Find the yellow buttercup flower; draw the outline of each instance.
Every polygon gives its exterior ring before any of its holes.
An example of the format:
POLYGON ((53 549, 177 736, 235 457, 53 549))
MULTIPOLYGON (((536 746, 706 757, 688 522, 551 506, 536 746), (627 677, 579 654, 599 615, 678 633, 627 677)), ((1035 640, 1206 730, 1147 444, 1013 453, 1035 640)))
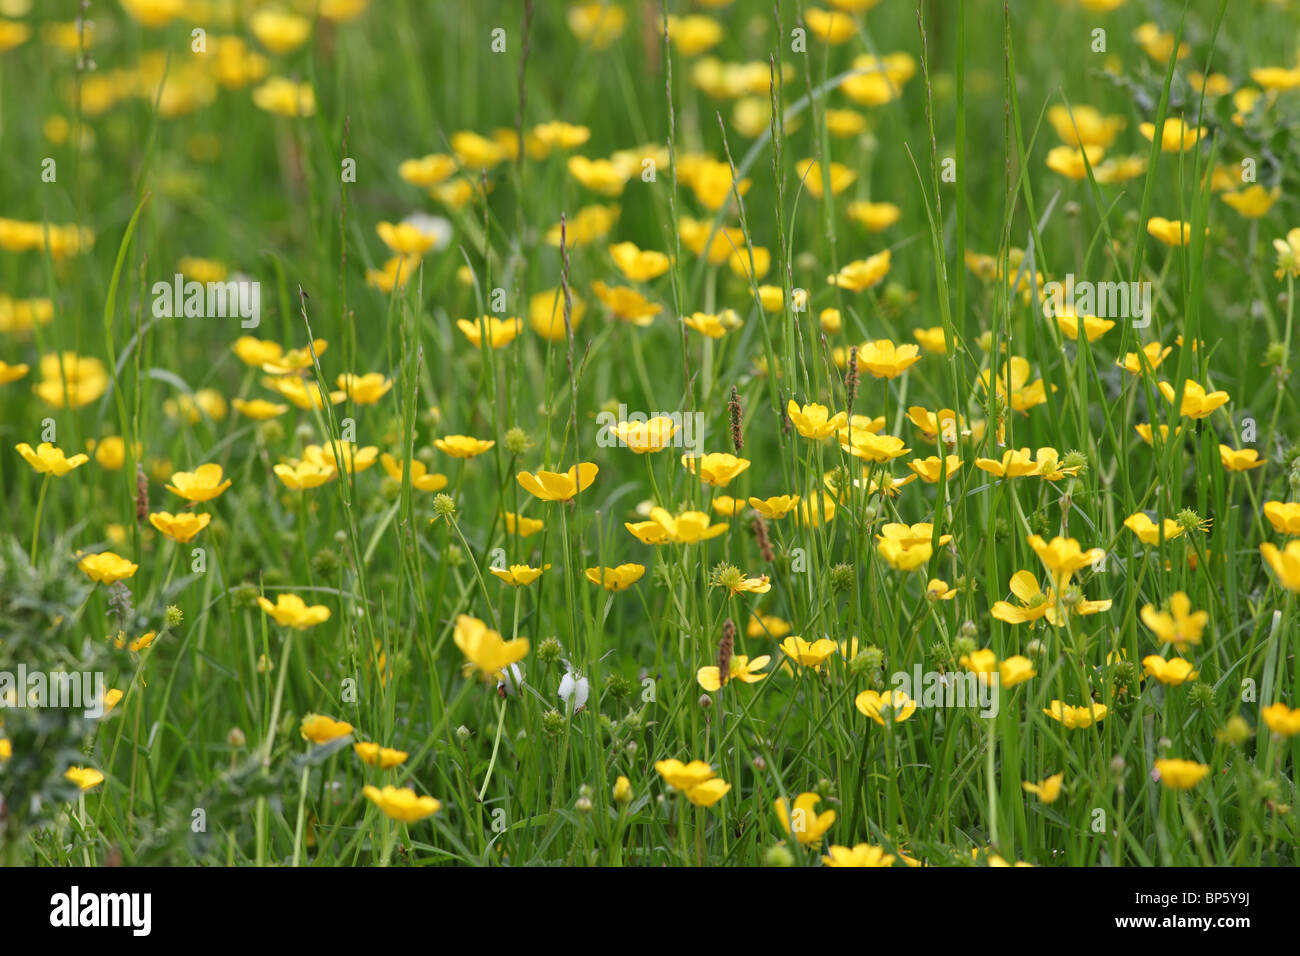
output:
POLYGON ((366 284, 385 293, 390 293, 396 288, 404 288, 421 266, 421 259, 419 255, 408 255, 404 256, 393 256, 386 260, 380 269, 367 269, 366 274, 366 284))
MULTIPOLYGON (((705 159, 695 171, 690 184, 696 199, 711 212, 717 212, 733 196, 733 190, 743 196, 752 184, 748 178, 735 182, 731 165, 727 162, 705 159)), ((736 247, 743 247, 743 240, 736 247)))
POLYGON ((306 714, 302 720, 300 726, 300 733, 303 739, 319 745, 326 744, 334 740, 349 735, 354 731, 351 724, 341 721, 337 721, 325 715, 313 714, 306 714))
POLYGON ((777 640, 783 639, 791 629, 790 624, 779 617, 768 615, 751 614, 746 630, 746 635, 751 638, 768 637, 777 640))
POLYGON ((1108 712, 1108 708, 1104 705, 1091 702, 1086 706, 1074 706, 1066 704, 1058 700, 1052 700, 1049 708, 1043 709, 1043 713, 1061 724, 1067 729, 1079 729, 1086 728, 1104 719, 1108 712))
POLYGON ((625 590, 642 578, 646 569, 644 565, 632 563, 628 563, 612 567, 598 567, 586 569, 585 574, 587 579, 592 583, 603 587, 612 592, 625 590))
POLYGON ((999 661, 998 666, 999 679, 1002 687, 1009 688, 1037 676, 1037 672, 1034 668, 1032 661, 1022 655, 1014 655, 999 661))
POLYGON ((881 726, 886 726, 886 716, 893 723, 900 723, 911 717, 918 705, 900 689, 878 692, 874 690, 867 690, 857 695, 854 702, 857 710, 881 726))
POLYGON ((288 411, 289 405, 275 403, 262 399, 256 399, 248 401, 238 398, 233 398, 231 404, 235 410, 242 415, 255 421, 267 420, 281 415, 288 411))
POLYGON ((748 499, 749 504, 762 516, 770 520, 778 520, 782 518, 795 508, 801 497, 797 495, 781 495, 762 499, 753 496, 748 499))
POLYGON ((164 511, 150 514, 149 519, 151 524, 161 533, 179 543, 186 543, 190 541, 209 524, 212 515, 184 512, 174 515, 164 511))
POLYGON ((1190 598, 1180 590, 1170 597, 1167 611, 1159 611, 1151 604, 1144 605, 1140 612, 1141 619, 1161 642, 1172 643, 1181 653, 1189 645, 1199 645, 1209 618, 1208 611, 1192 612, 1190 598))
POLYGON ((648 327, 662 310, 660 305, 647 299, 639 290, 625 286, 611 286, 598 280, 592 283, 592 290, 614 317, 640 327, 648 327))
POLYGON ((848 217, 858 223, 871 232, 880 232, 899 222, 902 217, 902 210, 895 204, 886 202, 876 203, 859 201, 850 203, 846 210, 848 217))
MULTIPOLYGON (((663 524, 653 520, 637 522, 625 522, 625 527, 639 540, 643 543, 653 545, 660 545, 672 540, 669 529, 663 524)), ((727 524, 719 524, 715 526, 718 530, 717 534, 724 533, 727 529, 727 524)), ((708 515, 697 512, 702 518, 707 525, 708 515)), ((676 520, 669 515, 667 520, 672 521, 676 520)))
MULTIPOLYGON (((877 550, 887 562, 897 570, 910 571, 928 563, 933 553, 933 527, 929 522, 910 525, 899 523, 886 523, 877 537, 877 550)), ((939 536, 938 544, 941 548, 952 540, 950 533, 939 536)))
POLYGON ((821 802, 821 796, 815 792, 805 792, 796 796, 792 810, 784 797, 776 799, 774 806, 783 829, 802 845, 814 848, 820 845, 822 837, 838 818, 835 810, 827 810, 819 814, 815 811, 817 804, 821 802))
POLYGON ((764 247, 756 246, 749 248, 743 246, 734 251, 728 261, 729 267, 733 274, 747 282, 760 280, 765 277, 770 268, 771 260, 770 250, 764 247))
POLYGON ((166 488, 181 497, 194 502, 205 502, 216 498, 232 485, 230 479, 223 480, 223 468, 217 464, 203 464, 193 472, 175 472, 166 488))
MULTIPOLYGON (((315 381, 305 381, 297 375, 285 375, 263 380, 265 384, 301 410, 324 409, 326 396, 315 381)), ((341 391, 333 391, 327 394, 329 404, 336 405, 346 400, 346 394, 341 391)))
POLYGON ((1175 758, 1157 759, 1154 763, 1161 785, 1172 790, 1190 790, 1210 773, 1210 766, 1198 762, 1175 758))
POLYGON ((465 459, 475 457, 491 449, 495 444, 495 440, 483 440, 464 435, 448 435, 442 438, 435 439, 433 444, 439 450, 455 458, 465 459))
POLYGON ((687 511, 675 516, 659 506, 650 510, 650 521, 646 523, 653 527, 643 529, 645 537, 629 524, 629 529, 646 543, 662 543, 662 541, 671 541, 675 543, 691 544, 710 539, 726 532, 728 525, 724 523, 711 524, 708 514, 695 511, 687 511), (662 533, 656 533, 655 529, 662 533))
POLYGON ((700 760, 693 760, 687 765, 676 759, 656 761, 655 768, 665 783, 679 791, 686 791, 713 778, 715 773, 708 763, 700 760))
POLYGON ((787 404, 787 414, 796 429, 803 437, 818 440, 828 437, 847 425, 847 412, 839 412, 831 416, 826 406, 814 403, 801 406, 792 399, 787 404))
POLYGON ((1089 146, 1110 147, 1118 134, 1128 123, 1121 115, 1104 115, 1096 108, 1086 105, 1073 105, 1069 107, 1057 103, 1048 110, 1047 117, 1054 130, 1063 143, 1071 147, 1089 146))
POLYGON ((337 387, 343 391, 358 405, 371 405, 376 403, 392 388, 393 382, 381 373, 369 373, 364 375, 344 374, 337 377, 337 387))
POLYGON ((1147 233, 1169 247, 1179 247, 1187 245, 1190 241, 1191 233, 1191 224, 1187 222, 1166 219, 1162 217, 1154 216, 1147 221, 1147 233))
POLYGON ((101 784, 105 778, 103 773, 96 769, 77 766, 73 766, 68 768, 64 775, 65 779, 73 783, 82 791, 87 791, 101 784))
POLYGON ((731 789, 731 785, 716 777, 715 773, 707 763, 695 759, 686 765, 675 759, 656 761, 655 768, 667 784, 683 794, 689 802, 697 806, 707 807, 717 802, 731 789))
POLYGON ((1037 534, 1029 537, 1028 542, 1045 566, 1053 575, 1055 586, 1059 592, 1066 587, 1074 573, 1090 565, 1104 557, 1105 552, 1099 548, 1083 550, 1075 538, 1054 537, 1049 543, 1037 534))
POLYGON ((827 281, 830 285, 853 292, 863 292, 873 287, 883 280, 890 270, 891 262, 891 250, 885 250, 864 260, 855 260, 842 267, 838 273, 827 277, 827 281))
POLYGON ((517 515, 513 513, 503 513, 503 519, 508 533, 517 535, 522 538, 526 538, 544 529, 544 521, 517 515))
POLYGON ((257 597, 258 603, 262 610, 273 618, 279 625, 299 630, 305 630, 328 620, 331 615, 329 608, 323 605, 308 606, 304 600, 297 595, 289 593, 279 593, 275 603, 262 596, 257 597))
POLYGON ((130 16, 146 28, 156 29, 165 26, 183 13, 183 0, 121 0, 121 5, 130 16))
POLYGON ((983 682, 987 683, 988 677, 996 672, 997 659, 996 654, 992 649, 985 648, 960 656, 959 664, 979 676, 983 682))
POLYGON ((1159 544, 1161 540, 1170 541, 1182 535, 1185 529, 1178 521, 1166 518, 1158 526, 1145 512, 1138 512, 1125 519, 1124 526, 1133 532, 1145 545, 1152 546, 1159 544))
POLYGON ((883 463, 899 457, 911 451, 899 437, 885 435, 877 435, 865 430, 840 429, 839 436, 841 449, 855 458, 879 463, 883 463), (846 440, 851 433, 852 441, 846 440))
POLYGON ((859 368, 878 378, 893 379, 920 360, 919 346, 912 344, 896 345, 887 338, 862 344, 858 351, 857 358, 859 368))
POLYGON ((1281 194, 1280 186, 1269 191, 1259 184, 1254 184, 1244 189, 1224 192, 1219 197, 1246 219, 1258 219, 1267 215, 1281 194))
POLYGON ((1266 725, 1273 733, 1289 738, 1300 734, 1300 708, 1294 709, 1289 708, 1285 703, 1280 701, 1261 709, 1260 714, 1266 725))
POLYGON ((697 672, 697 681, 700 687, 707 692, 714 692, 734 680, 749 684, 756 683, 769 675, 761 671, 770 661, 770 655, 762 655, 752 659, 744 655, 734 655, 728 661, 728 673, 724 678, 721 674, 720 667, 716 665, 701 667, 697 672))
POLYGON ((381 746, 372 742, 356 742, 353 746, 356 754, 366 765, 386 770, 399 765, 407 760, 409 755, 407 752, 381 746))
MULTIPOLYGON (((529 325, 540 336, 550 342, 564 342, 568 337, 564 318, 566 302, 562 289, 558 287, 534 294, 529 300, 529 325)), ((585 302, 571 292, 569 298, 569 316, 568 327, 574 330, 578 328, 585 314, 585 302)))
POLYGON ((516 477, 519 484, 527 491, 535 497, 545 501, 568 501, 591 485, 599 470, 595 464, 583 462, 571 467, 567 472, 561 473, 539 470, 535 472, 519 472, 516 477))
MULTIPOLYGON (((1046 402, 1046 388, 1042 378, 1030 382, 1030 363, 1022 357, 1011 356, 1001 371, 996 377, 993 383, 996 396, 1005 400, 1016 412, 1027 413, 1030 409, 1046 402)), ((991 370, 986 369, 979 375, 979 382, 984 389, 988 390, 991 370)))
POLYGON ((249 18, 248 24, 251 31, 258 40, 268 51, 278 54, 289 53, 301 46, 307 39, 311 31, 311 20, 271 9, 258 9, 249 18))
POLYGON ((585 188, 609 197, 616 197, 623 192, 627 178, 620 169, 607 159, 591 159, 576 155, 569 158, 567 168, 570 174, 585 188))
MULTIPOLYGON (((822 167, 815 159, 808 158, 796 163, 795 174, 798 180, 814 198, 820 199, 824 197, 825 186, 822 167)), ((857 173, 840 163, 832 162, 827 166, 831 195, 838 195, 851 185, 857 178, 857 173)))
POLYGON ((1300 278, 1300 228, 1295 228, 1288 231, 1285 238, 1274 238, 1273 243, 1277 258, 1277 268, 1274 275, 1279 280, 1288 276, 1295 278, 1300 278))
POLYGON ((1094 342, 1115 326, 1115 321, 1103 319, 1090 315, 1079 316, 1072 310, 1067 309, 1054 316, 1058 326, 1066 337, 1072 341, 1077 341, 1081 326, 1088 342, 1094 342))
POLYGON ((265 111, 292 118, 314 116, 316 109, 315 90, 308 84, 294 82, 286 78, 276 76, 269 79, 253 91, 252 98, 255 105, 265 111))
POLYGON ((526 586, 537 580, 545 570, 549 569, 551 565, 547 564, 540 568, 536 568, 526 565, 512 565, 504 569, 489 567, 490 573, 507 584, 517 587, 526 586))
POLYGON ((488 346, 493 349, 499 349, 513 341, 522 330, 522 320, 514 317, 503 319, 493 316, 483 316, 473 320, 457 319, 457 326, 475 348, 481 346, 485 328, 488 346))
POLYGON ((1099 164, 1106 150, 1101 146, 1090 145, 1079 148, 1068 146, 1057 146, 1050 150, 1046 158, 1046 164, 1049 169, 1071 180, 1078 181, 1087 178, 1089 167, 1099 164))
POLYGON ((563 237, 568 247, 583 246, 597 241, 606 237, 619 217, 620 211, 619 206, 611 204, 606 206, 592 205, 581 208, 571 220, 566 220, 563 236, 560 224, 556 224, 547 231, 546 238, 548 244, 558 248, 563 237))
POLYGON ((1263 509, 1266 518, 1277 532, 1289 535, 1300 535, 1300 502, 1289 502, 1267 501, 1263 509))
POLYGON ((1142 348, 1142 356, 1137 353, 1127 353, 1122 360, 1117 360, 1116 365, 1123 368, 1132 375, 1139 375, 1145 371, 1142 360, 1145 356, 1146 364, 1153 372, 1172 351, 1172 347, 1162 347, 1159 342, 1151 342, 1142 348))
POLYGON ((826 110, 824 116, 828 130, 832 136, 840 138, 850 138, 858 135, 866 130, 866 119, 862 113, 848 109, 837 109, 831 108, 826 110))
POLYGON ((489 169, 508 158, 511 151, 504 145, 496 140, 490 139, 472 131, 458 131, 449 138, 451 147, 461 165, 472 170, 489 169))
POLYGON ((731 788, 730 784, 719 778, 713 778, 685 791, 685 795, 688 801, 697 807, 709 807, 720 801, 731 788))
POLYGON ((936 456, 930 456, 924 459, 912 459, 907 463, 909 468, 926 483, 937 483, 941 478, 941 469, 949 480, 961 468, 964 463, 961 458, 955 455, 949 455, 942 461, 936 456))
POLYGON ((1227 445, 1219 444, 1219 451, 1221 462, 1225 470, 1232 472, 1242 472, 1261 467, 1267 463, 1267 459, 1260 459, 1258 450, 1252 448, 1237 450, 1227 445))
POLYGON ((729 453, 712 453, 701 456, 693 456, 683 455, 681 460, 684 467, 693 474, 697 474, 704 483, 716 487, 725 487, 738 475, 746 470, 751 464, 750 460, 738 457, 729 453))
POLYGON ((400 177, 406 182, 416 186, 430 188, 444 182, 456 172, 456 161, 448 154, 429 154, 423 157, 404 160, 399 164, 398 171, 400 177))
POLYGON ((138 565, 110 551, 87 555, 80 560, 78 567, 94 582, 109 585, 133 576, 138 569, 138 565))
POLYGON ((534 126, 529 135, 530 142, 545 150, 545 155, 553 148, 573 149, 583 145, 589 140, 591 133, 590 128, 560 121, 552 121, 534 126))
MULTIPOLYGON (((1193 381, 1186 379, 1180 409, 1180 415, 1194 419, 1203 419, 1230 400, 1229 394, 1222 390, 1207 393, 1204 387, 1193 381)), ((1169 382, 1159 382, 1159 389, 1167 401, 1173 402, 1176 397, 1176 390, 1169 382)))
POLYGON ((52 408, 81 408, 98 400, 107 390, 110 379, 104 363, 97 358, 80 356, 72 352, 64 352, 60 354, 48 354, 41 357, 39 364, 40 382, 33 386, 33 393, 52 408))
MULTIPOLYGON (((1193 148, 1208 131, 1203 127, 1191 127, 1180 117, 1166 118, 1160 133, 1161 150, 1167 152, 1181 152, 1193 148)), ((1139 124, 1139 132, 1149 142, 1154 141, 1156 135, 1154 123, 1139 124)))
POLYGON ((1143 659, 1143 670, 1146 675, 1154 677, 1161 683, 1172 686, 1178 686, 1189 680, 1195 679, 1198 675, 1192 663, 1180 657, 1167 660, 1157 655, 1149 655, 1143 659))
POLYGON ((309 445, 304 448, 303 460, 324 469, 332 469, 350 474, 363 472, 374 464, 378 458, 378 449, 374 446, 359 447, 354 443, 346 441, 329 441, 323 446, 309 445))
POLYGON ((823 638, 810 642, 799 636, 792 635, 784 639, 780 646, 785 655, 803 667, 810 667, 815 670, 819 670, 821 665, 836 652, 836 644, 828 638, 823 638))
POLYGON ((35 451, 30 445, 24 442, 17 445, 16 449, 28 464, 38 473, 60 477, 90 460, 86 454, 80 453, 68 458, 62 450, 47 442, 40 443, 35 451))
POLYGON ((1056 801, 1061 793, 1064 776, 1063 771, 1049 777, 1037 783, 1026 781, 1021 783, 1023 790, 1038 796, 1042 803, 1050 804, 1056 801))
POLYGON ((1279 584, 1287 590, 1300 593, 1300 539, 1287 542, 1285 549, 1281 551, 1271 543, 1260 544, 1261 554, 1277 576, 1279 584))
POLYGON ((829 44, 837 45, 845 42, 857 34, 857 26, 854 20, 844 12, 836 11, 828 11, 815 7, 809 7, 804 10, 804 21, 809 31, 820 40, 829 44))
POLYGON ((290 460, 286 463, 280 463, 273 466, 273 472, 289 490, 299 491, 318 487, 337 477, 337 470, 331 465, 319 462, 290 460))
POLYGON ((433 815, 441 809, 441 803, 431 796, 416 794, 414 790, 408 787, 399 788, 387 785, 381 789, 372 785, 366 785, 363 789, 363 794, 389 818, 405 823, 414 823, 433 815))
POLYGON ((719 265, 729 259, 737 249, 745 248, 746 240, 743 231, 734 227, 721 227, 714 233, 712 221, 698 220, 685 216, 679 220, 679 236, 682 242, 697 256, 705 258, 713 265, 719 265))
POLYGON ((625 421, 616 423, 610 430, 615 437, 626 447, 638 454, 658 452, 667 447, 680 427, 672 418, 665 416, 657 416, 646 421, 625 421))
POLYGON ((643 282, 652 280, 664 274, 670 268, 671 260, 666 254, 657 251, 640 249, 632 242, 621 242, 609 247, 609 253, 615 265, 628 280, 643 282))
POLYGON ((467 670, 476 670, 484 680, 491 679, 502 680, 504 671, 521 660, 528 654, 530 646, 527 638, 519 637, 506 642, 498 631, 490 629, 482 620, 462 614, 457 617, 453 634, 454 641, 467 659, 467 670))
POLYGON ((1011 478, 1034 474, 1038 471, 1039 465, 1031 456, 1031 450, 1027 448, 1022 448, 1017 450, 1009 449, 1003 453, 1001 461, 985 458, 977 458, 975 462, 976 467, 997 477, 1006 478, 1011 478))
MULTIPOLYGON (((447 486, 449 480, 445 475, 428 472, 427 467, 421 460, 411 460, 410 465, 410 478, 412 487, 419 491, 436 492, 447 486)), ((402 482, 404 473, 404 463, 396 459, 388 453, 384 453, 380 458, 381 464, 389 476, 395 481, 402 482)))
POLYGON ((603 49, 609 46, 623 33, 623 27, 628 23, 628 11, 616 5, 599 0, 594 3, 577 4, 569 7, 565 19, 576 38, 583 43, 589 43, 596 49, 603 49))
POLYGON ((850 848, 844 846, 834 845, 828 847, 828 855, 822 857, 823 864, 828 867, 870 867, 874 868, 893 867, 897 857, 885 852, 884 848, 864 843, 859 843, 850 848))
POLYGON ((716 314, 710 313, 696 312, 688 316, 683 316, 682 321, 687 327, 709 338, 718 339, 724 336, 727 332, 742 326, 743 322, 733 310, 728 309, 716 314))

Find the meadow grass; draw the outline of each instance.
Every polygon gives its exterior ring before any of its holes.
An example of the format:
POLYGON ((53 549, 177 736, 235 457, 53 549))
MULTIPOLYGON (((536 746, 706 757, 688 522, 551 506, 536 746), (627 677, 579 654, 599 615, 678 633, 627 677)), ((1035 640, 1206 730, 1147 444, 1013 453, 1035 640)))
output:
POLYGON ((1285 4, 1127 0, 720 2, 660 4, 323 0, 186 4, 0 0, 0 438, 0 787, 5 863, 213 865, 1295 865, 1300 752, 1300 414, 1293 370, 1299 15, 1285 4), (112 694, 106 714, 51 705, 3 679, 25 671, 100 673, 112 694), (175 276, 259 290, 258 316, 159 306, 175 276), (1064 317, 1043 308, 1067 279, 1104 297, 1064 317), (1107 283, 1136 295, 1106 302, 1107 283))

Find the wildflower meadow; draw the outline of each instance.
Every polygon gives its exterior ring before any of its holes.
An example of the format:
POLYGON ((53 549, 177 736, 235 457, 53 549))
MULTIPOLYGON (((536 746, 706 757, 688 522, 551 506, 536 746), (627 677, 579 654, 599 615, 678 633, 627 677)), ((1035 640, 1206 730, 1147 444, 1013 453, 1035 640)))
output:
POLYGON ((1295 299, 1300 257, 1300 5, 1264 0, 0 0, 0 859, 9 866, 1250 867, 1300 864, 1300 397, 1295 299))

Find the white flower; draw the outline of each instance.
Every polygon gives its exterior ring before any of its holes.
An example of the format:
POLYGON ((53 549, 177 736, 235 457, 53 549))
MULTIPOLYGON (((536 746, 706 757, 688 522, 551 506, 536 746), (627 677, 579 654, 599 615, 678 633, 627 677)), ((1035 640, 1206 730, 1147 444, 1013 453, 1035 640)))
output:
POLYGON ((506 696, 518 696, 523 683, 523 672, 518 664, 512 664, 504 672, 504 680, 498 682, 497 687, 499 693, 503 690, 506 696))
POLYGON ((561 681, 558 693, 561 699, 567 704, 572 703, 572 708, 574 712, 582 708, 588 699, 589 691, 589 682, 587 678, 580 676, 575 676, 574 672, 568 671, 561 681))
POLYGON ((421 212, 416 212, 407 216, 403 222, 416 228, 420 233, 435 240, 434 250, 440 250, 446 248, 450 243, 453 231, 451 223, 446 219, 421 212))

